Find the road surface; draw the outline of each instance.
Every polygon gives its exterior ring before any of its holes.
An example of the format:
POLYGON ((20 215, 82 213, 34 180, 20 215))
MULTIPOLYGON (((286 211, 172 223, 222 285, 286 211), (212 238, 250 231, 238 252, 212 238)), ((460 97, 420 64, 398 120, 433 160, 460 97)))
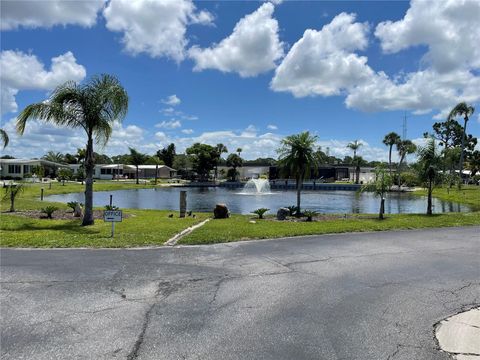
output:
POLYGON ((134 250, 78 249, 54 250, 28 250, 2 249, 0 254, 1 276, 1 359, 327 359, 449 359, 447 354, 440 352, 434 337, 434 324, 451 315, 480 303, 480 227, 466 227, 407 231, 331 235, 213 245, 134 250))

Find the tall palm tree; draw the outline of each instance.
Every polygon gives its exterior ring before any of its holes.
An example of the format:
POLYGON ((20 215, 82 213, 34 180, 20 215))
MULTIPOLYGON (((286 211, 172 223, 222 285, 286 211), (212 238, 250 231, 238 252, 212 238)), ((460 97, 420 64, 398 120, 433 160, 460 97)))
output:
POLYGON ((458 116, 464 116, 464 122, 462 138, 460 159, 459 163, 460 179, 462 178, 463 165, 464 161, 465 137, 466 139, 466 127, 470 116, 474 113, 475 109, 474 107, 464 102, 461 102, 454 107, 451 111, 448 117, 448 121, 454 119, 458 116))
POLYGON ((3 148, 4 148, 8 145, 9 141, 9 139, 8 135, 6 131, 0 128, 0 136, 1 140, 3 143, 3 148))
POLYGON ((60 163, 64 163, 64 155, 61 153, 60 152, 48 151, 42 158, 42 159, 53 162, 60 163))
POLYGON ((435 139, 431 138, 428 142, 426 146, 420 148, 418 152, 419 177, 426 186, 428 191, 427 210, 427 215, 432 215, 432 194, 434 185, 438 175, 441 158, 437 151, 435 139))
POLYGON ((129 148, 130 152, 129 158, 129 162, 136 167, 136 184, 139 184, 139 166, 145 164, 145 163, 148 159, 148 155, 139 152, 133 148, 129 148))
POLYGON ((416 145, 410 140, 406 139, 407 140, 400 140, 396 145, 399 157, 399 161, 397 170, 397 174, 398 186, 400 186, 401 180, 401 176, 402 166, 405 159, 407 155, 415 153, 417 149, 416 145))
POLYGON ((391 132, 384 136, 383 142, 385 145, 389 147, 389 171, 390 179, 392 176, 392 162, 391 160, 392 156, 392 152, 393 146, 397 145, 401 140, 401 138, 398 134, 394 132, 391 132))
MULTIPOLYGON (((353 150, 353 162, 355 163, 357 151, 363 144, 357 140, 355 140, 355 141, 348 144, 347 147, 353 150)), ((359 173, 360 171, 358 163, 355 170, 356 174, 356 176, 355 183, 358 184, 359 182, 359 173)))
POLYGON ((23 135, 28 120, 37 119, 72 128, 84 130, 87 136, 86 152, 84 165, 86 174, 85 189, 85 210, 82 225, 85 226, 94 224, 93 211, 93 188, 94 154, 93 145, 94 137, 97 143, 106 144, 112 132, 112 126, 115 121, 120 121, 126 116, 128 109, 128 95, 116 77, 105 74, 90 78, 88 82, 81 84, 69 81, 57 87, 47 101, 29 105, 21 112, 17 119, 17 131, 23 135))
POLYGON ((281 141, 281 146, 278 150, 279 156, 279 164, 295 176, 297 187, 297 213, 301 214, 301 191, 304 179, 307 173, 313 167, 315 170, 318 166, 318 160, 316 154, 316 147, 315 143, 319 137, 312 135, 307 131, 302 133, 288 136, 281 141))
POLYGON ((220 143, 215 146, 215 168, 214 177, 216 182, 218 175, 218 166, 222 153, 227 153, 228 151, 227 147, 224 144, 220 143))

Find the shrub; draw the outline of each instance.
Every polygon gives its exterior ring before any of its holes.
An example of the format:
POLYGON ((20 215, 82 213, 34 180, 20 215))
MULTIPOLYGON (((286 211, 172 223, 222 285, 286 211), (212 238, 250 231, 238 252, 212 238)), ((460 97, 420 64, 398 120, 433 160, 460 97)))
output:
POLYGON ((114 205, 105 205, 105 210, 110 211, 120 210, 119 209, 119 207, 114 205))
POLYGON ((306 218, 307 223, 308 222, 311 222, 313 217, 317 215, 318 213, 317 211, 311 210, 305 210, 303 213, 303 214, 306 218))
POLYGON ((58 210, 58 207, 54 206, 48 206, 46 207, 41 209, 41 212, 46 214, 48 219, 52 219, 52 216, 54 212, 58 210))
POLYGON ((263 219, 263 215, 271 209, 265 208, 260 208, 258 209, 257 209, 253 211, 252 210, 252 214, 257 214, 259 219, 263 219))
POLYGON ((294 215, 297 211, 298 210, 297 206, 293 205, 292 206, 288 206, 287 209, 289 210, 289 214, 290 216, 294 216, 294 215))
POLYGON ((416 174, 411 172, 405 172, 400 175, 401 183, 401 184, 409 187, 413 187, 421 185, 421 183, 416 174))
POLYGON ((67 206, 70 207, 74 212, 78 204, 79 205, 82 207, 84 206, 83 203, 80 203, 76 201, 71 201, 73 202, 69 202, 68 201, 67 206))

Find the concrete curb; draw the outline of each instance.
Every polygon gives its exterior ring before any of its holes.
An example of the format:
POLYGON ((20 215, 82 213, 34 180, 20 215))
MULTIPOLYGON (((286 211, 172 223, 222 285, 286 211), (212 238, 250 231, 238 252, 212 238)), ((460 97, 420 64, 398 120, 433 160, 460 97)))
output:
POLYGON ((477 307, 455 315, 443 320, 436 326, 435 333, 437 340, 442 351, 449 353, 457 360, 466 360, 475 359, 480 360, 480 307, 477 307))

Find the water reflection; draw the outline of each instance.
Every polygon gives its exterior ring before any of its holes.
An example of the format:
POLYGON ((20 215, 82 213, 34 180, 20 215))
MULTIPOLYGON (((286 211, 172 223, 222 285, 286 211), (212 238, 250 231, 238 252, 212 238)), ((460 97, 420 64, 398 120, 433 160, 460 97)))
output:
MULTIPOLYGON (((179 193, 182 189, 187 191, 187 202, 189 210, 198 211, 212 211, 216 203, 226 203, 232 213, 238 213, 249 214, 252 210, 262 207, 267 207, 273 212, 282 207, 296 204, 296 191, 272 191, 271 195, 257 195, 244 196, 237 194, 237 189, 213 188, 161 188, 155 189, 122 190, 107 192, 96 192, 94 198, 94 206, 103 206, 109 203, 109 195, 113 194, 113 203, 121 208, 164 209, 179 210, 179 193)), ((371 193, 360 193, 349 191, 304 191, 302 195, 302 208, 315 210, 321 213, 378 213, 380 199, 371 193)), ((427 204, 426 198, 417 196, 407 193, 392 193, 387 195, 385 205, 386 213, 425 213, 427 204)), ((468 206, 440 200, 433 198, 433 212, 452 212, 469 211, 468 206)), ((84 202, 83 193, 53 195, 46 198, 47 200, 63 202, 74 201, 84 202)))

